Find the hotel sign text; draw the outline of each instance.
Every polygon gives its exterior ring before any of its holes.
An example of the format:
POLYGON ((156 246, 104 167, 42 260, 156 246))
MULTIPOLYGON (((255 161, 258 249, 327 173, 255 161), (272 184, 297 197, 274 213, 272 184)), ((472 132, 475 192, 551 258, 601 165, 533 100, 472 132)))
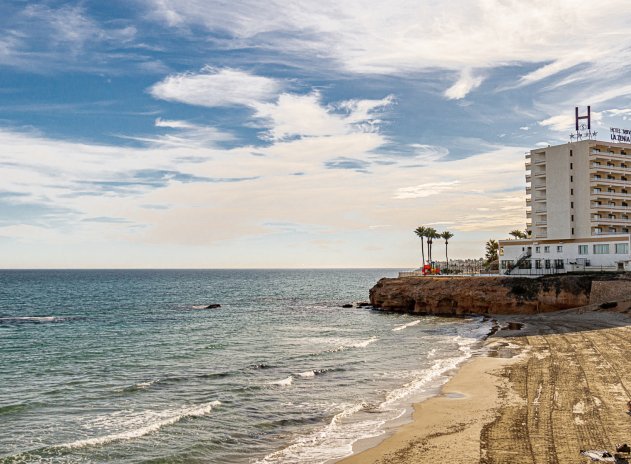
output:
POLYGON ((612 141, 617 142, 622 142, 631 143, 631 130, 629 129, 612 128, 610 130, 610 137, 612 141))

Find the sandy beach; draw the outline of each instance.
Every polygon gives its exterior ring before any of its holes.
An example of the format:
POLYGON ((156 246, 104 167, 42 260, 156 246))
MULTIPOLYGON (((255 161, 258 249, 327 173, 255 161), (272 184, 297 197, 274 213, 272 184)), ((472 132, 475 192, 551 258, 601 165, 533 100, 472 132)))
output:
POLYGON ((617 443, 631 443, 631 418, 626 412, 627 402, 631 400, 631 319, 628 302, 619 305, 616 312, 605 312, 593 307, 534 316, 497 317, 501 329, 486 341, 486 355, 475 357, 463 366, 443 388, 440 395, 415 405, 412 422, 402 426, 380 444, 340 461, 345 464, 374 463, 384 464, 445 462, 454 463, 571 463, 590 462, 578 453, 583 449, 605 449, 613 451, 617 443))

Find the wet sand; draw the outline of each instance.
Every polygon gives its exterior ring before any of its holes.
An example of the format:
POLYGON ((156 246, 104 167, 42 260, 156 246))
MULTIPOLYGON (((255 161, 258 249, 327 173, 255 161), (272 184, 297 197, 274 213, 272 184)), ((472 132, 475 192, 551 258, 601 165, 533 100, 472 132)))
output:
POLYGON ((415 405, 412 422, 399 428, 388 438, 376 446, 340 461, 345 464, 374 463, 384 464, 445 462, 454 463, 580 463, 589 461, 578 454, 581 449, 606 449, 613 451, 618 443, 631 443, 631 416, 626 413, 627 402, 631 400, 631 320, 626 305, 621 305, 617 313, 588 310, 572 310, 536 316, 500 317, 498 321, 502 329, 487 340, 488 355, 476 357, 464 365, 444 387, 441 395, 415 405), (509 326, 509 322, 523 323, 509 326))

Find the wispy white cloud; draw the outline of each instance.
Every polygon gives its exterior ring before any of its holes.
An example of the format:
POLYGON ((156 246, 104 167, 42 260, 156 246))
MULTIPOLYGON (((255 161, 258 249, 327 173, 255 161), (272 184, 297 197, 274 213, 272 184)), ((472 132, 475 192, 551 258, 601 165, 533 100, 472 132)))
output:
POLYGON ((467 68, 461 72, 457 81, 445 91, 444 95, 449 99, 462 99, 473 90, 480 86, 483 80, 483 76, 479 75, 475 75, 471 69, 467 68))
POLYGON ((206 66, 198 73, 186 73, 170 75, 161 81, 153 85, 149 90, 152 96, 158 99, 200 106, 213 107, 240 105, 253 106, 272 99, 277 96, 283 86, 281 82, 275 79, 259 76, 235 69, 216 69, 206 66))
POLYGON ((405 199, 422 198, 440 194, 447 191, 454 190, 460 182, 457 179, 452 181, 434 182, 421 184, 411 187, 403 187, 398 189, 394 197, 397 199, 405 199))
POLYGON ((167 25, 181 27, 187 25, 201 26, 211 32, 226 32, 242 46, 248 44, 282 53, 328 59, 346 72, 359 73, 396 74, 442 69, 460 72, 460 78, 443 92, 447 98, 460 99, 479 86, 482 80, 480 71, 512 64, 528 63, 541 65, 515 82, 520 85, 530 84, 584 66, 577 78, 595 82, 599 68, 610 73, 627 69, 629 60, 624 58, 631 43, 628 33, 629 12, 624 0, 608 0, 582 5, 579 9, 570 0, 523 2, 496 0, 460 0, 448 3, 425 0, 397 0, 385 3, 371 1, 349 2, 296 0, 290 4, 280 0, 271 0, 263 4, 254 0, 216 4, 211 9, 204 0, 145 0, 155 17, 162 18, 167 25), (589 39, 585 38, 585 29, 590 31, 589 39), (472 74, 471 69, 481 70, 472 74))

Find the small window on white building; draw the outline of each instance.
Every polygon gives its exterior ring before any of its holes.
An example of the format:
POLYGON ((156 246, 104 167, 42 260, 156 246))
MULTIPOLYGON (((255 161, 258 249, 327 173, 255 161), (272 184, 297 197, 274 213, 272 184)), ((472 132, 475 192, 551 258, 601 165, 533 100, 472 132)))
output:
POLYGON ((596 254, 609 254, 609 244, 597 244, 593 245, 593 253, 596 254))
POLYGON ((562 253, 563 251, 563 246, 561 245, 557 246, 556 249, 557 253, 562 253))
POLYGON ((540 246, 536 246, 535 249, 535 253, 540 253, 541 251, 540 246))
POLYGON ((629 252, 629 244, 627 243, 617 243, 619 244, 615 244, 615 253, 618 254, 628 254, 629 252))
POLYGON ((544 253, 549 253, 550 251, 550 246, 544 246, 544 253))
POLYGON ((579 245, 578 248, 578 254, 581 255, 587 255, 588 253, 588 245, 579 245))

